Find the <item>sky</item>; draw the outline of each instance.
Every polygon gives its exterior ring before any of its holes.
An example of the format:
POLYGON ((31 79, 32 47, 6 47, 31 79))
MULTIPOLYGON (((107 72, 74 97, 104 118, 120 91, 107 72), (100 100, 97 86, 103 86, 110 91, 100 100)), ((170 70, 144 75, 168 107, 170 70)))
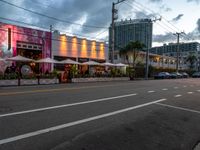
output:
MULTIPOLYGON (((111 14, 112 2, 117 2, 117 0, 41 0, 0 0, 0 21, 10 23, 26 26, 31 24, 44 29, 49 29, 49 25, 53 25, 53 29, 69 35, 73 35, 104 41, 108 41, 108 28, 111 22, 111 14), (12 4, 19 6, 20 7, 13 6, 12 4)), ((200 0, 127 0, 115 6, 118 10, 118 22, 122 19, 140 19, 149 18, 153 20, 161 18, 161 21, 154 22, 153 29, 153 46, 163 45, 165 43, 176 42, 176 37, 173 33, 185 31, 180 40, 181 42, 196 41, 200 42, 200 0)))

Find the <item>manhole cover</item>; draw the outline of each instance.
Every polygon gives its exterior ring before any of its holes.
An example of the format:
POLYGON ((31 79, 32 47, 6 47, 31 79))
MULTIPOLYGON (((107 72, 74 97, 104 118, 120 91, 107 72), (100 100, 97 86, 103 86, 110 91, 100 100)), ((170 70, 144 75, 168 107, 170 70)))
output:
POLYGON ((198 142, 194 148, 193 150, 200 150, 200 142, 198 142))

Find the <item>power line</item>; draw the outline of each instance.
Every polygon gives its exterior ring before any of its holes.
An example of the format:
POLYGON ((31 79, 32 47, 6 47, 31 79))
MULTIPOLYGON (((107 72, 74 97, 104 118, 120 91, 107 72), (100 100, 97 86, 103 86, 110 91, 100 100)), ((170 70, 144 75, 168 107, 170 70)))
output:
MULTIPOLYGON (((31 34, 24 33, 16 31, 17 30, 13 30, 10 32, 17 34, 23 35, 27 36, 34 37, 42 39, 50 40, 55 41, 65 42, 68 43, 73 43, 71 44, 75 43, 79 45, 82 45, 82 43, 76 42, 72 42, 65 40, 61 39, 63 40, 53 38, 49 37, 51 38, 47 37, 44 37, 31 34)), ((8 32, 8 30, 1 28, 0 29, 2 31, 8 32)), ((101 42, 95 41, 98 43, 103 43, 105 42, 101 42)), ((104 47, 109 47, 107 46, 106 45, 106 44, 105 43, 104 47)), ((86 44, 91 46, 93 45, 91 44, 86 44)), ((73 38, 72 36, 71 38, 73 38)))
MULTIPOLYGON (((22 24, 35 27, 43 30, 46 29, 44 30, 49 31, 49 28, 46 28, 46 27, 33 24, 24 22, 11 19, 2 17, 0 17, 0 19, 9 21, 22 24)), ((91 37, 87 36, 74 33, 70 33, 70 32, 63 31, 56 29, 54 29, 60 32, 62 32, 73 35, 78 36, 85 38, 88 38, 93 39, 91 38, 99 40, 103 40, 105 39, 100 39, 96 38, 96 35, 95 37, 91 37)), ((98 36, 101 34, 100 32, 98 36)))
MULTIPOLYGON (((154 14, 158 14, 161 18, 162 17, 163 21, 164 20, 173 27, 177 29, 175 30, 165 23, 164 22, 162 23, 166 25, 173 30, 174 33, 174 31, 177 32, 176 30, 178 30, 178 32, 182 31, 179 29, 169 21, 164 17, 162 16, 158 13, 154 12, 154 11, 147 7, 146 7, 140 3, 136 1, 132 1, 135 3, 148 10, 152 13, 154 14)), ((191 38, 193 40, 191 37, 185 34, 184 36, 186 37, 186 36, 191 38)))
POLYGON ((109 27, 104 27, 89 25, 82 25, 82 24, 69 21, 60 19, 50 16, 44 14, 31 10, 25 8, 14 4, 6 1, 4 0, 0 0, 2 2, 14 7, 21 9, 34 14, 44 17, 54 20, 61 22, 68 23, 66 24, 71 24, 87 28, 107 28, 109 27))

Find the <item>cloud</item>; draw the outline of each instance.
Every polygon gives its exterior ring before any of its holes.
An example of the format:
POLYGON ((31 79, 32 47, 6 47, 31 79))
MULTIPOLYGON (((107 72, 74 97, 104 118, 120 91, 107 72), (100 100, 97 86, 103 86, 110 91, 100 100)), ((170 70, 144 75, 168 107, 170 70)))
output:
POLYGON ((197 29, 200 34, 200 17, 197 22, 197 29))
POLYGON ((163 1, 164 0, 148 0, 151 2, 155 3, 159 3, 163 1))
MULTIPOLYGON (((94 0, 96 1, 86 0, 82 1, 78 0, 42 0, 44 1, 39 0, 31 1, 20 0, 18 1, 12 0, 8 1, 17 5, 37 12, 43 14, 64 20, 77 23, 82 25, 86 25, 102 27, 108 27, 111 21, 111 12, 112 2, 105 0, 94 0)), ((57 21, 49 18, 40 16, 8 5, 0 2, 0 17, 8 18, 21 21, 26 22, 40 26, 43 26, 48 29, 51 24, 53 27, 59 29, 77 34, 86 35, 84 36, 89 38, 90 34, 94 35, 102 31, 102 28, 89 28, 57 21), (8 11, 9 9, 9 13, 7 13, 8 11)))
MULTIPOLYGON (((186 41, 189 41, 200 40, 200 17, 197 21, 197 25, 195 29, 191 32, 187 33, 183 36, 181 36, 182 39, 186 41)), ((171 33, 165 33, 167 34, 153 35, 153 42, 163 43, 170 42, 175 42, 176 40, 176 36, 175 36, 171 33)))
POLYGON ((172 19, 172 22, 177 22, 185 15, 183 14, 179 14, 178 16, 172 19))
POLYGON ((153 35, 153 42, 163 43, 168 42, 173 42, 177 39, 176 38, 172 33, 167 33, 165 34, 153 35))
POLYGON ((198 5, 200 2, 200 0, 187 0, 187 2, 196 2, 198 5))

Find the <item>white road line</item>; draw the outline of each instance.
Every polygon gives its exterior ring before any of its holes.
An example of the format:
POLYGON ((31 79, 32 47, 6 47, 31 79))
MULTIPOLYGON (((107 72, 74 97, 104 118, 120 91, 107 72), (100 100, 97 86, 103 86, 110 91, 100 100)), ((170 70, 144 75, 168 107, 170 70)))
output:
POLYGON ((187 92, 187 94, 193 94, 195 92, 187 92))
POLYGON ((185 85, 182 87, 186 88, 188 86, 185 85))
POLYGON ((123 98, 128 97, 136 96, 137 95, 135 92, 134 94, 130 94, 118 96, 112 97, 104 98, 93 100, 80 102, 67 104, 63 105, 59 105, 50 107, 46 107, 42 108, 29 110, 16 112, 4 114, 0 115, 0 118, 3 117, 18 115, 22 114, 31 113, 35 112, 48 110, 61 108, 73 106, 86 104, 99 102, 106 101, 110 100, 123 98))
POLYGON ((176 95, 173 97, 177 98, 183 96, 181 95, 176 95))
POLYGON ((197 90, 197 92, 200 92, 200 90, 197 90))
POLYGON ((178 89, 178 87, 174 87, 174 89, 178 89))
POLYGON ((161 90, 166 91, 169 90, 165 88, 161 90))
POLYGON ((0 141, 0 145, 12 142, 23 139, 39 135, 54 131, 62 129, 73 126, 81 124, 92 121, 104 118, 111 116, 112 116, 126 112, 136 109, 151 105, 157 103, 162 102, 167 100, 165 99, 162 99, 147 103, 146 103, 139 105, 131 107, 130 107, 123 109, 112 112, 99 115, 93 117, 87 118, 80 120, 64 124, 48 128, 31 132, 24 134, 12 137, 5 139, 1 139, 0 141))
POLYGON ((177 109, 189 112, 197 113, 200 114, 200 111, 190 109, 181 107, 174 106, 161 103, 157 103, 155 104, 160 105, 166 107, 177 109))
POLYGON ((148 91, 148 93, 155 93, 155 91, 148 91))

